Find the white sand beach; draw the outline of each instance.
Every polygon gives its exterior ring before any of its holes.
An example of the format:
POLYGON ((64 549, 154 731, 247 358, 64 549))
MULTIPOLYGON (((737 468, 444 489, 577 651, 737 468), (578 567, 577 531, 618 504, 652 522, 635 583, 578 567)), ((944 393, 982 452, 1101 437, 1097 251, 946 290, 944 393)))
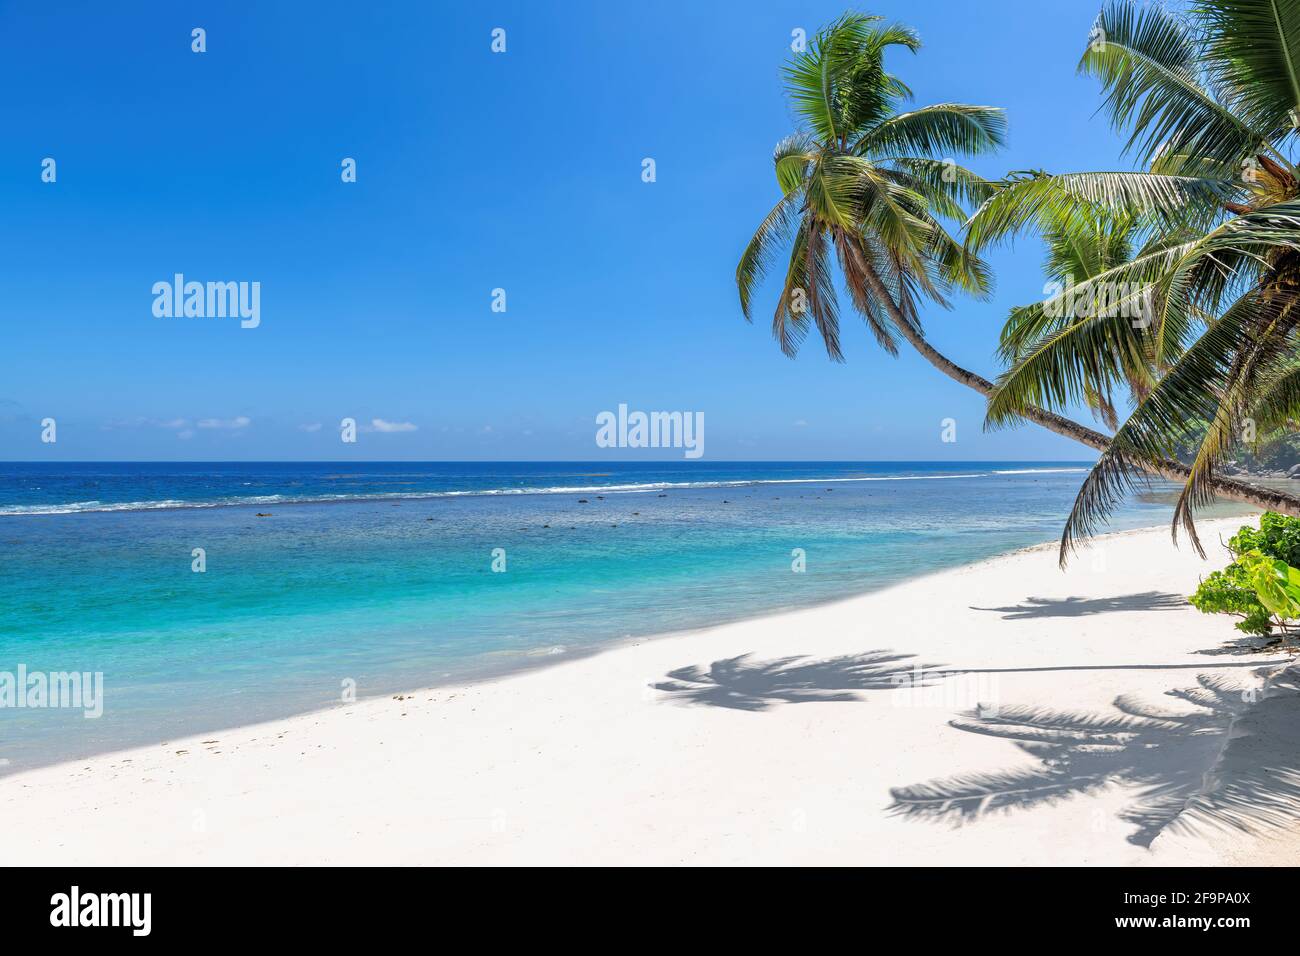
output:
POLYGON ((1217 542, 1243 522, 1232 519, 1203 523, 1210 561, 1171 545, 1167 528, 1105 536, 1062 573, 1050 544, 830 605, 645 641, 482 684, 426 690, 22 773, 0 780, 0 808, 8 864, 1112 864, 1300 864, 1300 681, 1283 653, 1245 653, 1230 618, 1198 614, 1183 601, 1201 576, 1227 562, 1217 542))

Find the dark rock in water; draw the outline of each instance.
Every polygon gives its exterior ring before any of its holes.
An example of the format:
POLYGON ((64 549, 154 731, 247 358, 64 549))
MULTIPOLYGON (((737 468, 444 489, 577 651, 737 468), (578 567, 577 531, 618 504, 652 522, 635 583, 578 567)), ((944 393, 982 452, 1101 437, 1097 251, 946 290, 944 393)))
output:
POLYGON ((546 529, 550 529, 550 525, 548 524, 544 524, 542 527, 546 529))
POLYGON ((589 503, 587 499, 578 499, 578 503, 589 503))
POLYGON ((656 497, 660 498, 664 498, 668 496, 665 494, 660 494, 656 497))
POLYGON ((268 517, 273 515, 270 513, 257 513, 256 516, 259 517, 268 517))
POLYGON ((604 500, 604 496, 596 496, 598 500, 604 500))

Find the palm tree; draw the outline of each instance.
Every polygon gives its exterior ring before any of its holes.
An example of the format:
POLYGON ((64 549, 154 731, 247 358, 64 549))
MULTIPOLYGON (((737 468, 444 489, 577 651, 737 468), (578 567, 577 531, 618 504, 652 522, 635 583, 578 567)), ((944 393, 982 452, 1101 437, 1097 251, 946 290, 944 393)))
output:
MULTIPOLYGON (((1116 127, 1130 131, 1128 147, 1143 157, 1146 171, 1014 176, 999 185, 967 224, 967 247, 974 253, 1030 227, 1075 237, 1085 235, 1099 213, 1136 218, 1145 224, 1145 247, 1066 290, 1073 299, 1119 287, 1118 308, 1081 315, 1059 308, 1061 295, 1024 308, 1017 317, 1018 348, 989 405, 988 425, 1003 426, 1040 407, 1063 408, 1084 400, 1097 383, 1118 381, 1138 357, 1145 357, 1160 375, 1115 434, 1080 490, 1062 538, 1063 561, 1077 537, 1091 533, 1127 491, 1189 443, 1195 450, 1173 518, 1197 544, 1193 512, 1223 490, 1217 469, 1247 433, 1296 417, 1300 407, 1300 373, 1296 369, 1300 284, 1300 173, 1287 153, 1295 138, 1300 89, 1300 0, 1208 0, 1194 7, 1190 21, 1159 7, 1120 1, 1101 11, 1079 69, 1100 78, 1107 93, 1106 106, 1116 127), (1141 324, 1132 321, 1133 305, 1151 307, 1141 324)), ((1300 515, 1293 495, 1271 509, 1300 515)))
MULTIPOLYGON (((956 163, 952 157, 987 153, 1003 145, 1005 121, 1000 108, 949 103, 899 113, 899 106, 912 95, 905 83, 884 69, 884 52, 895 45, 915 52, 921 44, 910 27, 880 24, 880 18, 849 13, 818 33, 806 51, 795 56, 785 70, 788 95, 807 128, 779 143, 773 157, 781 198, 764 218, 741 257, 736 275, 742 312, 750 322, 753 292, 788 246, 784 280, 773 318, 773 333, 786 355, 794 356, 811 327, 816 329, 832 361, 843 361, 832 256, 838 262, 845 288, 879 344, 893 355, 900 336, 942 373, 988 397, 994 395, 994 383, 950 361, 925 339, 917 308, 922 297, 947 308, 954 290, 984 296, 990 287, 987 265, 948 233, 941 220, 963 221, 965 205, 982 202, 986 209, 1007 192, 956 163)), ((1110 437, 1036 405, 1023 404, 1016 414, 1103 452, 1110 445, 1110 437)), ((1300 499, 1215 476, 1210 484, 1218 493, 1273 510, 1300 509, 1300 499)), ((1163 476, 1185 481, 1192 473, 1173 460, 1162 460, 1149 467, 1163 476)))

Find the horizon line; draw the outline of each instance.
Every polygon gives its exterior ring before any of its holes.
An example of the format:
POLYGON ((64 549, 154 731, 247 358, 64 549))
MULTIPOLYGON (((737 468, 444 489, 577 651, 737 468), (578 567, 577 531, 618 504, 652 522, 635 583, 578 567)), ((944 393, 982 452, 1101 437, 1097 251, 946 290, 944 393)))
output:
POLYGON ((338 464, 579 464, 602 465, 644 464, 649 465, 680 464, 693 467, 711 464, 895 464, 904 463, 927 464, 995 464, 1012 462, 1045 464, 1058 463, 1089 463, 1096 459, 1043 458, 947 459, 901 458, 810 458, 684 459, 679 457, 658 459, 615 459, 611 460, 568 458, 542 459, 517 458, 409 459, 112 459, 0 459, 0 465, 85 464, 338 464))

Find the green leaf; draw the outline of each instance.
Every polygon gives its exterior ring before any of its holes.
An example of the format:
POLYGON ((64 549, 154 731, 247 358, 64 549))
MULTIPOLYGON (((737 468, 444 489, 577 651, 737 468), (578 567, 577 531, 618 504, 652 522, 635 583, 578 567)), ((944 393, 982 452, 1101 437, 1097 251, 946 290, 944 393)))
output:
POLYGON ((1106 105, 1115 128, 1132 130, 1127 146, 1149 160, 1165 152, 1212 160, 1235 167, 1268 137, 1268 129, 1257 129, 1210 93, 1200 75, 1205 52, 1194 25, 1170 10, 1155 5, 1120 2, 1106 7, 1097 19, 1078 69, 1099 79, 1107 93, 1106 105))

